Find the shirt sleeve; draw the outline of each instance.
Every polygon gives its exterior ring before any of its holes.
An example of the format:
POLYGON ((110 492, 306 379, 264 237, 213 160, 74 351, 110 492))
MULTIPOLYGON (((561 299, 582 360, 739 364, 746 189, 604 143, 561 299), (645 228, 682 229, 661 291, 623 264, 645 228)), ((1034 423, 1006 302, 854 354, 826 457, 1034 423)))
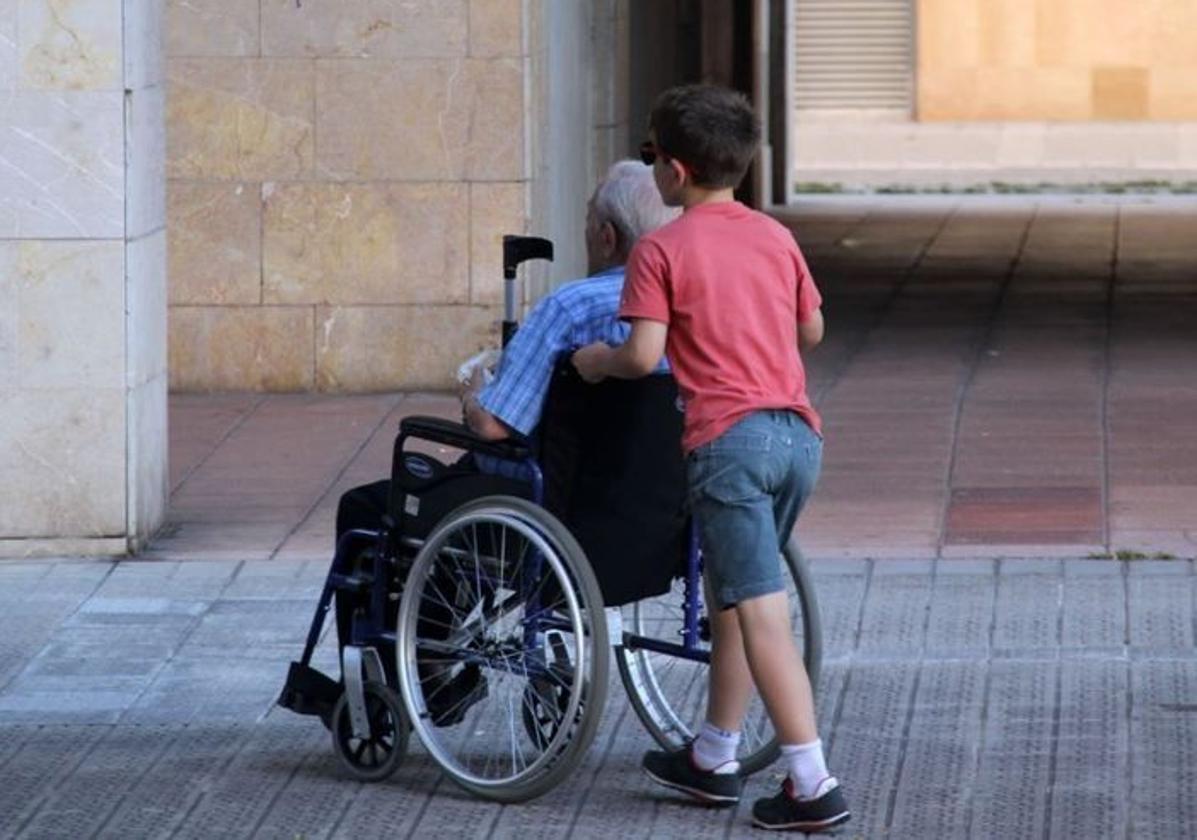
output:
POLYGON ((822 306, 822 297, 816 285, 800 248, 795 245, 794 256, 797 272, 797 323, 803 323, 809 320, 816 310, 822 306))
POLYGON ((642 318, 670 324, 670 273, 667 259, 660 245, 650 239, 641 239, 634 247, 628 260, 619 313, 619 317, 625 320, 642 318))
POLYGON ((530 313, 503 352, 495 378, 479 392, 478 401, 482 408, 522 435, 529 435, 539 422, 557 356, 566 349, 571 325, 567 314, 558 302, 550 296, 542 300, 530 313))

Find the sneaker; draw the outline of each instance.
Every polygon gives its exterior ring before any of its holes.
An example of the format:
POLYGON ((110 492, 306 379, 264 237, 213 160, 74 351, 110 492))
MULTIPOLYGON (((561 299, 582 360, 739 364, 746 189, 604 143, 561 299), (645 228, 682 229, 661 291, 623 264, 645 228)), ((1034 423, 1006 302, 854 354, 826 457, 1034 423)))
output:
POLYGON ((690 744, 683 748, 673 751, 649 751, 644 755, 642 766, 646 774, 655 781, 665 786, 685 793, 705 803, 720 805, 733 805, 739 801, 744 782, 738 771, 738 762, 732 762, 710 771, 699 768, 693 761, 690 744))
POLYGON ((758 799, 753 805, 753 824, 758 827, 773 830, 796 830, 808 833, 821 831, 841 824, 849 820, 850 814, 845 798, 835 779, 830 777, 822 781, 816 790, 815 796, 802 800, 795 796, 791 780, 787 777, 783 783, 781 791, 774 797, 758 799))

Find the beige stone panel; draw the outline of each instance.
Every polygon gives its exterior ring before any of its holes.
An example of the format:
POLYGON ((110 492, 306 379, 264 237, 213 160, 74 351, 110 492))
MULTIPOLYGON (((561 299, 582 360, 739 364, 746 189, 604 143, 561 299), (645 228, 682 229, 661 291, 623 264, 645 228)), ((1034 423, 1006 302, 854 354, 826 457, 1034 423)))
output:
POLYGON ((169 299, 172 304, 257 304, 261 296, 261 247, 260 224, 261 202, 259 185, 236 182, 214 183, 174 180, 168 184, 168 261, 169 299))
POLYGON ((1197 66, 1197 4, 1190 0, 1157 0, 1159 7, 1157 19, 1157 33, 1154 39, 1153 60, 1153 70, 1162 66, 1184 65, 1192 68, 1197 66))
POLYGON ((1158 35, 1158 0, 1141 0, 1129 3, 1124 0, 1084 0, 1072 7, 1072 14, 1078 28, 1078 40, 1083 46, 1085 60, 1089 65, 1136 66, 1148 66, 1153 62, 1158 35))
POLYGON ((15 90, 19 78, 18 69, 18 63, 16 16, 17 0, 0 0, 0 91, 10 91, 15 90))
POLYGON ((1076 0, 1037 0, 1035 15, 1035 27, 1033 36, 1035 55, 1035 64, 1041 67, 1084 66, 1087 62, 1084 55, 1084 45, 1079 38, 1080 22, 1077 16, 1079 11, 1083 15, 1083 9, 1079 9, 1076 0))
POLYGON ((984 67, 1034 67, 1036 54, 1036 0, 983 0, 979 5, 980 60, 984 67))
POLYGON ((466 55, 469 24, 467 0, 339 0, 335 3, 322 2, 297 4, 291 0, 261 0, 263 55, 288 56, 408 58, 433 57, 460 57, 466 55))
POLYGON ((173 307, 170 312, 169 334, 170 348, 170 385, 173 390, 189 391, 235 390, 294 391, 310 390, 313 383, 313 311, 311 307, 262 307, 216 306, 212 307, 173 307))
POLYGON ((122 56, 122 0, 94 0, 84 3, 67 0, 17 0, 17 39, 22 85, 27 88, 57 90, 119 90, 122 86, 123 63, 122 56))
POLYGON ((527 184, 517 183, 477 183, 470 185, 471 242, 470 246, 471 302, 498 305, 503 302, 502 237, 506 234, 525 234, 528 228, 527 197, 527 184))
POLYGON ((523 13, 523 0, 470 0, 469 11, 469 51, 471 56, 480 57, 518 56, 523 53, 522 35, 523 13))
MULTIPOLYGON (((165 16, 164 0, 124 0, 123 18, 124 70, 123 86, 126 90, 136 91, 151 87, 162 87, 165 82, 164 20, 165 16)), ((164 130, 162 126, 162 116, 160 112, 156 117, 160 132, 164 130)))
POLYGON ((318 63, 317 81, 319 149, 317 162, 320 174, 339 179, 454 180, 517 180, 525 177, 522 63, 516 59, 474 60, 413 59, 400 61, 372 61, 323 60, 318 63))
POLYGON ((121 388, 81 388, 54 390, 27 389, 0 393, 4 408, 0 413, 0 475, 18 475, 21 481, 0 481, 0 537, 48 538, 113 536, 125 533, 125 391, 121 388))
POLYGON ((922 121, 974 120, 978 115, 976 92, 979 70, 975 69, 955 69, 949 72, 927 72, 918 74, 917 118, 922 121))
POLYGON ((1156 66, 1150 71, 1148 113, 1149 119, 1168 121, 1197 121, 1197 66, 1156 66))
POLYGON ((1093 69, 1091 78, 1092 90, 1092 117, 1099 120, 1142 120, 1148 116, 1150 76, 1145 67, 1120 67, 1100 66, 1093 69))
POLYGON ((119 238, 125 234, 125 125, 122 93, 118 92, 62 92, 49 95, 43 91, 17 91, 0 97, 0 218, 0 237, 62 239, 119 238))
POLYGON ((468 82, 467 95, 469 104, 465 156, 465 176, 471 180, 517 180, 525 177, 525 171, 523 63, 517 59, 467 61, 468 82))
POLYGON ((986 120, 1082 120, 1088 118, 1090 107, 1090 90, 1088 71, 1066 68, 1023 69, 1019 68, 981 68, 977 74, 975 118, 986 120))
POLYGON ((468 187, 464 184, 429 183, 413 184, 394 183, 374 185, 266 185, 263 227, 264 300, 268 303, 384 304, 465 302, 469 293, 469 260, 468 187))
POLYGON ((498 346, 500 312, 496 308, 462 306, 446 307, 423 306, 419 307, 355 307, 319 308, 317 316, 316 379, 318 389, 324 391, 373 391, 419 388, 451 388, 459 364, 483 348, 498 346))
POLYGON ((11 337, 16 376, 9 374, 18 388, 118 388, 123 384, 125 367, 124 248, 120 241, 28 241, 0 241, 0 273, 6 278, 3 298, 16 314, 11 337))
POLYGON ((978 0, 918 0, 917 23, 917 53, 920 76, 944 72, 948 68, 974 68, 981 64, 980 48, 981 38, 978 0))
POLYGON ((126 279, 124 305, 126 330, 125 381, 128 387, 133 388, 165 375, 167 371, 167 321, 168 317, 166 263, 167 234, 163 229, 140 239, 129 242, 126 247, 126 279))
POLYGON ((127 405, 127 415, 129 419, 127 533, 142 545, 164 519, 169 492, 168 412, 167 377, 165 373, 129 391, 127 405))
POLYGON ((172 57, 251 56, 259 53, 259 0, 166 0, 165 42, 167 54, 172 57))
POLYGON ((168 140, 168 176, 174 178, 215 178, 249 180, 302 177, 310 174, 313 160, 314 84, 313 62, 297 60, 216 58, 172 60, 168 69, 170 83, 167 114, 168 140))

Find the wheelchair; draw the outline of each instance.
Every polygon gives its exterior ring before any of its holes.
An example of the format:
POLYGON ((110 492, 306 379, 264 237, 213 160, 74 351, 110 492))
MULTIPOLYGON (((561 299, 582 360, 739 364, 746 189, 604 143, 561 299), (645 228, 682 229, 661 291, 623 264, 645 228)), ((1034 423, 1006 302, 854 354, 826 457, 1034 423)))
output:
MULTIPOLYGON (((459 786, 484 799, 507 803, 529 800, 552 789, 578 766, 597 731, 608 692, 612 657, 635 713, 655 741, 666 749, 681 748, 704 721, 711 631, 701 579, 702 561, 696 527, 687 513, 677 386, 667 374, 587 386, 566 362, 557 364, 536 441, 485 442, 463 425, 430 416, 404 419, 394 445, 389 499, 380 530, 351 530, 340 537, 300 661, 292 663, 279 704, 300 713, 319 715, 331 731, 335 754, 351 778, 382 781, 399 768, 413 730, 433 761, 459 786), (334 680, 310 666, 328 613, 336 605, 342 679, 334 680), (469 453, 453 465, 418 449, 431 443, 469 453)), ((820 669, 821 631, 810 575, 793 538, 783 548, 792 629, 813 684, 820 669)), ((779 751, 763 702, 753 694, 738 756, 743 772, 753 773, 775 760, 779 751)))

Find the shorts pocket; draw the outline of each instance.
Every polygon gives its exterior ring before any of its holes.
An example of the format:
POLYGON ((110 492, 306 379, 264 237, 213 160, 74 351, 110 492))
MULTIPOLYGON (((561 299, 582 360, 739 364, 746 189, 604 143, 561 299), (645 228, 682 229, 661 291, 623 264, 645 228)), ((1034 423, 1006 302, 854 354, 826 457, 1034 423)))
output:
POLYGON ((764 493, 763 484, 760 479, 761 457, 750 457, 751 450, 745 450, 738 453, 708 451, 691 460, 687 465, 690 491, 690 499, 692 506, 699 507, 705 499, 722 504, 735 504, 759 497, 764 493))

